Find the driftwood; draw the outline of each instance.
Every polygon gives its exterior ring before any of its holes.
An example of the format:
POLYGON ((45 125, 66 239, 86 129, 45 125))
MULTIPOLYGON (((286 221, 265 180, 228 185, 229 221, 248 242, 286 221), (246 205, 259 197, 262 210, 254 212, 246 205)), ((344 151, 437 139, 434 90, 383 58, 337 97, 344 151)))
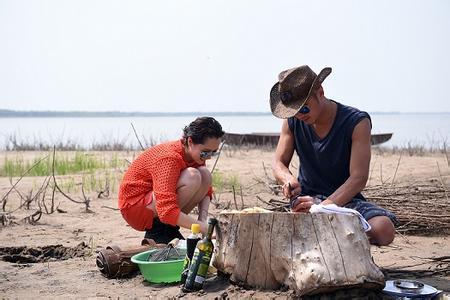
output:
MULTIPOLYGON (((277 145, 279 138, 279 132, 268 132, 266 133, 250 133, 246 134, 242 133, 225 133, 224 138, 229 145, 236 145, 240 146, 245 145, 270 146, 274 147, 277 145)), ((384 133, 380 134, 371 134, 371 145, 378 145, 387 141, 391 139, 393 133, 384 133)))
POLYGON ((344 287, 357 286, 372 289, 382 289, 384 285, 384 276, 371 259, 369 242, 356 216, 296 213, 243 213, 223 212, 218 216, 217 245, 213 265, 221 272, 230 275, 231 281, 245 286, 272 290, 287 286, 295 291, 298 295, 313 294, 336 290, 344 287))

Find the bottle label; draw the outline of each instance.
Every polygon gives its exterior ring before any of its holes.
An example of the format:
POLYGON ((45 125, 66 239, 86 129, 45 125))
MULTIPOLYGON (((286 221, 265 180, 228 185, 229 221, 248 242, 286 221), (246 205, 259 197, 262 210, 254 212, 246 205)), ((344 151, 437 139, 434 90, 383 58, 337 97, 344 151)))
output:
POLYGON ((204 255, 201 262, 198 270, 197 275, 200 276, 206 277, 207 276, 208 266, 209 268, 210 256, 208 255, 204 255))
POLYGON ((196 276, 194 281, 197 283, 202 284, 204 282, 205 278, 201 276, 197 276, 199 275, 196 276))
POLYGON ((207 276, 207 274, 211 258, 211 253, 207 252, 200 251, 196 248, 192 261, 186 281, 185 287, 189 289, 192 288, 196 289, 200 289, 207 276))

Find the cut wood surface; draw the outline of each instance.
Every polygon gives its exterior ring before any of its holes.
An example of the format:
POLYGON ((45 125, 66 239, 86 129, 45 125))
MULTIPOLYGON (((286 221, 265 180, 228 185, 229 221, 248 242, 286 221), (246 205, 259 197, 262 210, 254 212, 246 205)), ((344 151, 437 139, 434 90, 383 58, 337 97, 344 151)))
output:
POLYGON ((357 216, 299 213, 250 213, 222 212, 219 216, 219 224, 217 232, 217 245, 213 265, 219 270, 224 273, 230 274, 231 281, 250 287, 272 290, 287 285, 301 295, 329 291, 348 286, 361 286, 366 288, 379 289, 384 288, 384 275, 374 263, 370 254, 370 245, 357 216))

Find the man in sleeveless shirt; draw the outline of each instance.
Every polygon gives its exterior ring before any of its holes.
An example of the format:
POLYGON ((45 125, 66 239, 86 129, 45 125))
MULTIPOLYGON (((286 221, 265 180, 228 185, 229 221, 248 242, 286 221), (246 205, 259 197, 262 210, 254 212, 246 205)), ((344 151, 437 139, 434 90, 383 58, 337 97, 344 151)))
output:
POLYGON ((308 66, 304 65, 284 71, 279 74, 279 80, 272 88, 270 92, 270 104, 272 113, 277 117, 284 119, 272 167, 274 176, 283 187, 283 194, 291 200, 291 209, 295 212, 308 212, 312 204, 320 202, 324 205, 331 204, 358 210, 371 226, 371 230, 367 233, 371 243, 379 245, 387 245, 393 241, 395 232, 394 225, 397 221, 393 213, 367 201, 361 193, 365 186, 368 178, 371 153, 371 120, 369 114, 352 107, 344 105, 325 97, 322 82, 331 72, 331 68, 324 68, 318 75, 308 66), (299 155, 300 165, 298 177, 293 176, 288 167, 295 151, 299 155))

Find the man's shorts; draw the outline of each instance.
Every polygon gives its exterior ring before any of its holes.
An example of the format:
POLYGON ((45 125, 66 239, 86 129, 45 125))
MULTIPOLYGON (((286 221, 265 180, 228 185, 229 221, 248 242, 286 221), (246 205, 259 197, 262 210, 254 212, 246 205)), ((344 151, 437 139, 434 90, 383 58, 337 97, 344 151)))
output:
MULTIPOLYGON (((367 201, 362 199, 354 198, 343 207, 353 209, 359 212, 367 221, 374 217, 379 216, 386 216, 391 220, 394 225, 398 225, 399 223, 394 213, 388 210, 382 208, 373 203, 367 201)), ((322 195, 317 195, 314 197, 321 199, 322 201, 328 198, 322 195)))
POLYGON ((130 206, 121 209, 122 216, 129 225, 136 230, 140 231, 144 231, 151 228, 153 223, 153 212, 148 206, 152 202, 153 198, 153 192, 149 192, 143 199, 130 206))

